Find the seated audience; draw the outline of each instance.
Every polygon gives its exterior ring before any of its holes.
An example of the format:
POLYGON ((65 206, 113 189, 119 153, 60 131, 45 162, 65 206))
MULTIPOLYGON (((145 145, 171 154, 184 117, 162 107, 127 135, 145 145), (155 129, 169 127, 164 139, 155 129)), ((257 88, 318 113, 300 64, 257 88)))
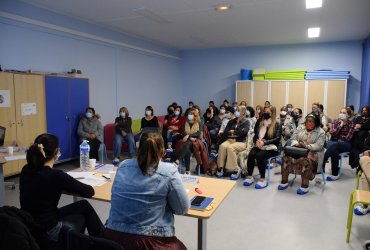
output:
POLYGON ((188 108, 186 110, 184 115, 186 116, 184 117, 187 117, 189 110, 193 108, 194 104, 194 102, 193 101, 189 101, 188 104, 188 108))
POLYGON ((303 148, 308 150, 307 156, 300 157, 286 156, 288 155, 283 156, 282 173, 282 179, 281 183, 278 187, 279 190, 285 190, 288 186, 288 176, 292 173, 301 175, 301 187, 297 190, 297 194, 303 195, 309 192, 309 181, 314 179, 318 168, 322 164, 324 152, 325 132, 321 128, 320 116, 312 114, 308 114, 305 119, 305 127, 293 134, 291 141, 291 146, 299 148, 303 148))
POLYGON ((225 108, 227 108, 223 105, 221 105, 219 110, 219 114, 213 117, 213 119, 208 123, 206 123, 206 125, 210 134, 212 144, 216 144, 218 141, 218 133, 222 124, 222 122, 225 117, 225 108))
POLYGON ((252 185, 254 181, 253 175, 252 176, 256 161, 257 161, 258 169, 260 173, 261 178, 254 187, 260 189, 267 187, 267 181, 265 180, 266 162, 270 157, 277 156, 278 152, 278 148, 281 135, 280 124, 276 120, 276 110, 275 106, 265 107, 265 111, 262 119, 257 121, 254 131, 255 135, 253 140, 255 145, 249 153, 247 162, 248 170, 247 176, 244 181, 243 185, 248 186, 252 185))
POLYGON ((209 101, 209 108, 213 109, 213 113, 214 115, 218 115, 219 113, 219 109, 215 106, 214 101, 209 101))
POLYGON ((264 111, 262 106, 261 105, 257 105, 255 110, 256 114, 256 118, 257 120, 262 119, 263 114, 263 110, 264 111))
POLYGON ((103 130, 102 125, 99 119, 100 118, 99 116, 95 114, 95 109, 91 107, 87 107, 85 115, 80 117, 77 133, 80 138, 80 141, 85 140, 89 141, 90 149, 90 158, 94 159, 99 160, 99 153, 98 155, 100 145, 103 140, 102 141, 102 136, 103 130))
POLYGON ((328 132, 329 129, 328 124, 329 123, 328 120, 327 116, 321 111, 320 106, 323 107, 317 102, 316 102, 312 104, 312 113, 320 116, 321 125, 322 129, 326 132, 328 132))
POLYGON ((200 120, 199 112, 196 108, 192 108, 189 112, 185 123, 183 127, 183 139, 177 142, 175 151, 173 155, 172 161, 180 160, 178 161, 184 160, 186 170, 185 174, 190 174, 190 161, 191 153, 193 153, 201 172, 204 173, 208 170, 208 155, 207 150, 204 145, 202 141, 203 137, 203 125, 200 120))
POLYGON ((221 139, 222 143, 219 148, 217 161, 218 165, 218 170, 216 174, 217 177, 222 178, 224 170, 232 173, 229 179, 236 180, 239 178, 241 171, 240 167, 238 167, 237 158, 237 154, 242 151, 246 149, 246 140, 250 127, 250 122, 245 116, 247 110, 245 106, 239 106, 235 114, 235 118, 229 121, 225 129, 221 139))
POLYGON ((154 117, 154 109, 151 107, 153 106, 147 106, 145 109, 145 115, 141 120, 141 125, 140 134, 139 132, 136 136, 135 134, 135 140, 136 142, 139 141, 140 137, 141 137, 142 133, 149 132, 160 132, 160 128, 159 126, 158 119, 155 115, 154 117))
POLYGON ((174 114, 168 119, 167 123, 164 124, 164 127, 167 132, 166 135, 167 143, 171 143, 171 144, 174 148, 176 144, 181 138, 182 140, 182 132, 184 123, 186 118, 182 115, 182 107, 180 106, 176 106, 174 110, 174 114))
MULTIPOLYGON (((365 141, 363 149, 363 155, 360 159, 359 163, 363 173, 362 174, 361 178, 362 186, 362 190, 370 191, 370 183, 368 178, 370 177, 370 133, 365 141)), ((360 203, 356 205, 354 209, 354 213, 357 215, 365 215, 370 212, 370 206, 368 206, 360 203)))
POLYGON ((351 141, 351 148, 349 160, 349 163, 352 168, 357 168, 359 164, 359 154, 363 151, 364 143, 365 140, 370 130, 370 118, 369 120, 370 112, 370 107, 366 106, 364 106, 361 110, 361 112, 359 116, 357 116, 354 120, 354 132, 351 141))
POLYGON ((327 178, 328 181, 335 181, 340 178, 338 177, 339 169, 339 154, 344 152, 348 152, 351 150, 351 146, 350 141, 352 137, 354 129, 353 123, 348 120, 348 115, 349 111, 345 108, 342 108, 338 117, 338 119, 335 119, 332 124, 329 131, 331 135, 331 139, 326 143, 326 150, 323 163, 323 170, 325 170, 325 165, 329 158, 331 158, 331 163, 332 175, 329 175, 327 178))
POLYGON ((222 137, 222 133, 223 134, 226 127, 229 121, 229 120, 234 119, 235 116, 234 115, 235 111, 233 107, 226 107, 225 112, 225 116, 220 127, 218 134, 219 137, 222 137))
POLYGON ((231 106, 229 104, 229 102, 226 98, 223 102, 223 104, 227 107, 231 106))
POLYGON ((290 118, 287 118, 283 124, 282 139, 281 145, 284 147, 288 142, 292 136, 296 131, 301 129, 304 128, 305 119, 303 118, 302 117, 302 110, 299 108, 295 108, 292 112, 290 118))
POLYGON ((60 155, 59 141, 57 137, 51 134, 41 134, 35 140, 27 152, 27 163, 23 168, 21 173, 19 182, 20 188, 20 201, 21 209, 26 211, 31 214, 36 221, 47 233, 53 241, 57 241, 60 230, 62 226, 66 226, 79 232, 84 232, 86 227, 90 235, 98 237, 102 236, 104 227, 98 216, 88 201, 83 200, 58 208, 58 205, 62 192, 74 193, 87 198, 94 196, 94 189, 90 186, 82 183, 61 170, 53 168, 55 162, 60 155))
POLYGON ((174 214, 182 215, 186 213, 191 205, 186 191, 183 186, 180 176, 176 167, 173 163, 166 163, 161 161, 164 150, 164 143, 163 139, 159 133, 143 133, 139 146, 137 159, 125 160, 118 168, 112 188, 111 205, 109 216, 106 224, 105 237, 109 239, 117 242, 123 246, 125 250, 129 250, 146 249, 150 250, 163 249, 172 249, 179 250, 186 249, 185 245, 175 236, 174 219, 174 214))
POLYGON ((211 122, 215 114, 213 110, 213 108, 209 107, 203 115, 203 118, 204 124, 207 124, 211 122))
POLYGON ((122 146, 122 141, 125 140, 128 146, 129 156, 130 159, 136 155, 136 147, 134 138, 131 127, 132 123, 132 119, 129 115, 129 110, 125 107, 121 107, 119 111, 119 116, 115 118, 115 132, 113 145, 113 149, 114 161, 112 162, 118 163, 120 159, 121 150, 122 146))
POLYGON ((167 144, 167 132, 168 122, 174 115, 174 111, 176 106, 173 106, 173 104, 170 104, 167 108, 167 113, 164 118, 163 126, 162 131, 162 135, 164 139, 165 145, 167 144))
POLYGON ((287 116, 288 114, 290 117, 294 109, 294 106, 292 104, 287 104, 286 107, 287 116))

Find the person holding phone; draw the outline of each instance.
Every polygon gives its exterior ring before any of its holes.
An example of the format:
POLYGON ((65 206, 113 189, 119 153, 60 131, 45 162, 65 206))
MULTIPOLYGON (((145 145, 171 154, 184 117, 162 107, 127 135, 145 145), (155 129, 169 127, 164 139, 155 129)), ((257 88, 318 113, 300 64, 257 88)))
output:
POLYGON ((151 133, 143 133, 140 140, 137 159, 132 159, 122 162, 117 171, 112 188, 111 207, 108 220, 106 224, 105 237, 122 245, 126 250, 147 249, 174 249, 178 250, 186 249, 185 245, 175 237, 174 218, 174 214, 180 215, 186 213, 191 205, 186 191, 183 186, 176 164, 163 162, 161 160, 165 153, 163 137, 158 133, 149 132, 151 133))

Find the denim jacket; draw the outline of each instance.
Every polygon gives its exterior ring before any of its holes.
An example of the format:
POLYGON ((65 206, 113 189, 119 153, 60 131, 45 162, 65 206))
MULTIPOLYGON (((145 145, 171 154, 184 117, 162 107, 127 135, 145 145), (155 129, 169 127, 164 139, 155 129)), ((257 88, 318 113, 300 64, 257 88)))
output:
POLYGON ((112 189, 110 214, 106 224, 107 228, 117 231, 134 234, 163 237, 171 237, 175 235, 174 220, 174 214, 180 215, 186 213, 191 205, 186 191, 183 186, 177 169, 173 163, 160 162, 156 171, 152 176, 143 175, 136 158, 122 162, 117 171, 112 189))

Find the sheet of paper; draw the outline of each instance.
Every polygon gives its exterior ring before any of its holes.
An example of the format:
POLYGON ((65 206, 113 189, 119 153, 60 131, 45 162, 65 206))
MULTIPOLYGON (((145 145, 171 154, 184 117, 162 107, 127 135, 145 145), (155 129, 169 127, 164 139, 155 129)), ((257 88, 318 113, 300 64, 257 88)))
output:
POLYGON ((107 182, 108 181, 102 178, 92 177, 86 177, 88 178, 80 179, 79 180, 79 181, 85 184, 93 186, 98 186, 103 184, 107 182))
POLYGON ((66 173, 68 174, 74 178, 85 178, 93 176, 96 173, 94 172, 84 172, 74 171, 70 171, 66 173))
POLYGON ((109 173, 114 170, 114 165, 112 164, 102 164, 104 165, 98 164, 100 165, 96 165, 95 170, 96 172, 105 173, 109 173))
POLYGON ((0 107, 10 107, 11 105, 10 94, 10 90, 0 90, 0 107))
POLYGON ((37 112, 36 103, 21 103, 21 115, 24 116, 32 115, 36 115, 37 112))
POLYGON ((183 183, 197 184, 199 181, 199 177, 197 176, 182 174, 180 174, 180 178, 181 177, 183 183))
POLYGON ((23 155, 15 155, 7 156, 3 157, 8 161, 17 160, 23 159, 26 159, 26 154, 21 154, 23 155))

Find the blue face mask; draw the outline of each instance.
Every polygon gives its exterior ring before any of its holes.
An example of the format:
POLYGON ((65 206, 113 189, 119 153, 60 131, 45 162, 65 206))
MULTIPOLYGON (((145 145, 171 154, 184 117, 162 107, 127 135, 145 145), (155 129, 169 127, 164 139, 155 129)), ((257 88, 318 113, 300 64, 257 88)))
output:
POLYGON ((89 112, 86 112, 85 116, 88 118, 92 118, 93 114, 89 112))
POLYGON ((123 118, 127 117, 126 116, 125 112, 120 112, 120 116, 123 118))
POLYGON ((174 112, 175 116, 179 116, 180 112, 181 111, 176 111, 174 112))
POLYGON ((299 117, 300 116, 294 113, 292 113, 292 116, 294 120, 297 120, 299 117))
POLYGON ((232 118, 231 117, 230 113, 226 113, 225 117, 228 119, 232 118))
POLYGON ((225 109, 220 109, 220 113, 223 114, 225 113, 225 109))
POLYGON ((240 116, 240 112, 239 111, 235 111, 235 114, 234 112, 235 117, 239 118, 238 117, 240 116))
POLYGON ((194 115, 190 114, 188 114, 187 118, 190 122, 191 121, 194 119, 194 115))

